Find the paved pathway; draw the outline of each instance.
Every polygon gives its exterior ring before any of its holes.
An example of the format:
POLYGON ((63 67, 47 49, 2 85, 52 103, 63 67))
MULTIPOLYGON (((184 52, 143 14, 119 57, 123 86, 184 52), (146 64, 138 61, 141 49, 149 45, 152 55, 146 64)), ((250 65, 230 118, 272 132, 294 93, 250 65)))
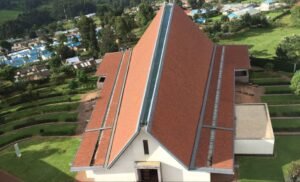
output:
POLYGON ((0 181, 3 182, 1 181, 6 182, 21 182, 21 180, 14 176, 13 176, 10 174, 4 171, 0 170, 0 181))

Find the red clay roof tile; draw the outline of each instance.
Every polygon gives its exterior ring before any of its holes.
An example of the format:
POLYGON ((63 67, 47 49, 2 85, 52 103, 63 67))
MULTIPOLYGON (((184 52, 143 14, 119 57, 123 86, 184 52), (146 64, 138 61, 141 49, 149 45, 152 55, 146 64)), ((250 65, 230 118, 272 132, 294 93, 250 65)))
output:
POLYGON ((151 132, 164 146, 187 166, 190 164, 195 137, 204 95, 213 48, 213 43, 207 37, 184 13, 177 5, 174 9, 164 61, 164 65, 160 81, 155 109, 153 114, 153 118, 151 132))

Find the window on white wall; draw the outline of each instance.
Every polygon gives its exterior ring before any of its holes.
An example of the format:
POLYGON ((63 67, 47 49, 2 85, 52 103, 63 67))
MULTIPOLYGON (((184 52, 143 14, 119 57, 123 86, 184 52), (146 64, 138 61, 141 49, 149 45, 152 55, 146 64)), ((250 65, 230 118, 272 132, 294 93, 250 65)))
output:
POLYGON ((143 142, 144 154, 147 155, 149 154, 149 149, 148 140, 143 140, 143 142))

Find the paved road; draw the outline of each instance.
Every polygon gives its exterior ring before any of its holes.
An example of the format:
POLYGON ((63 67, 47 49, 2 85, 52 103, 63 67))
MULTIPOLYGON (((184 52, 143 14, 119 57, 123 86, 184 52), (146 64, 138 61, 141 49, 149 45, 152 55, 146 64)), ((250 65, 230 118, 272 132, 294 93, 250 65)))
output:
POLYGON ((17 178, 11 175, 6 172, 0 170, 0 181, 3 182, 1 181, 6 182, 20 182, 22 181, 17 178))

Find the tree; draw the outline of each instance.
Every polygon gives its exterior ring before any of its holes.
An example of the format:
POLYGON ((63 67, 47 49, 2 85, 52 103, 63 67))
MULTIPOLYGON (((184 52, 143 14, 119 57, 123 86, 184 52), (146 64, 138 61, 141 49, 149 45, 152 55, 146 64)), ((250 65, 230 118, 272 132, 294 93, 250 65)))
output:
POLYGON ((16 68, 13 67, 8 65, 3 66, 5 67, 0 68, 0 78, 1 80, 5 80, 14 81, 15 71, 16 73, 16 68))
POLYGON ((99 51, 98 42, 96 36, 96 26, 93 20, 94 19, 88 18, 85 16, 81 16, 80 20, 78 23, 78 25, 82 40, 81 42, 84 48, 85 47, 88 51, 92 52, 94 57, 97 57, 97 55, 99 51))
POLYGON ((79 82, 84 83, 88 81, 88 77, 85 71, 83 70, 77 70, 76 75, 77 78, 79 82))
POLYGON ((63 73, 59 73, 53 72, 50 77, 50 81, 56 84, 60 84, 64 83, 64 82, 66 78, 66 77, 65 73, 61 72, 63 73))
POLYGON ((295 72, 291 80, 291 83, 290 88, 294 91, 296 95, 300 95, 300 71, 296 71, 298 72, 295 72))
POLYGON ((148 23, 154 16, 154 11, 150 4, 145 2, 144 2, 139 5, 139 10, 137 14, 136 15, 137 24, 142 27, 148 24, 148 23))
POLYGON ((68 47, 69 46, 64 45, 60 45, 57 50, 57 54, 59 55, 62 60, 64 60, 68 58, 74 57, 76 54, 76 52, 68 47))
POLYGON ((52 69, 59 68, 62 64, 61 58, 58 56, 56 56, 54 57, 49 60, 49 64, 52 69))
POLYGON ((288 171, 288 176, 292 182, 297 182, 299 180, 300 176, 300 164, 296 162, 292 162, 292 164, 289 170, 288 171))
POLYGON ((6 41, 1 41, 0 43, 0 47, 1 47, 9 51, 11 51, 12 45, 12 44, 6 41))
POLYGON ((291 62, 292 63, 294 64, 294 72, 296 71, 296 67, 297 65, 300 61, 300 49, 299 51, 300 43, 300 36, 298 35, 293 35, 295 36, 286 37, 280 42, 276 50, 276 55, 278 60, 291 62))
POLYGON ((60 43, 60 44, 64 44, 62 43, 67 42, 67 36, 64 34, 60 34, 62 35, 59 35, 58 39, 60 43))
POLYGON ((68 87, 71 89, 75 89, 78 88, 78 84, 76 80, 72 79, 74 80, 72 80, 68 83, 68 87))
POLYGON ((291 19, 294 25, 296 26, 300 26, 300 6, 296 6, 292 8, 291 13, 291 19))
POLYGON ((101 30, 100 39, 100 51, 103 56, 106 52, 110 52, 117 51, 118 49, 116 42, 116 37, 113 31, 110 27, 106 27, 101 30))

